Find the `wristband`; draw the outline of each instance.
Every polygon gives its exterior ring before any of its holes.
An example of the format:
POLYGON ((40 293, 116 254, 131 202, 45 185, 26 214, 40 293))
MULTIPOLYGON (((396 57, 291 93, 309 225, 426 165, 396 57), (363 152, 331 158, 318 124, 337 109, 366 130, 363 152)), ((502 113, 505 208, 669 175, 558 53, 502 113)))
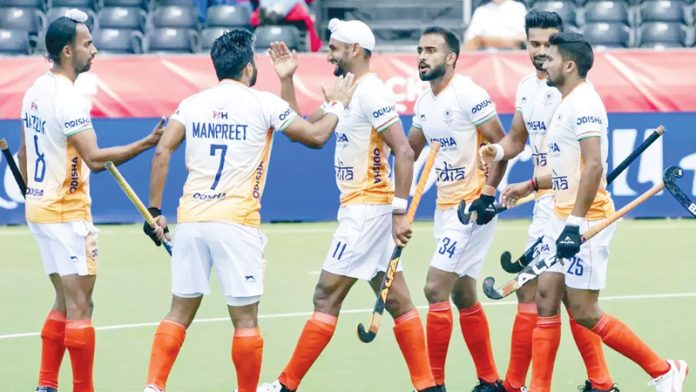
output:
POLYGON ((321 105, 321 109, 324 114, 332 114, 340 118, 341 113, 344 111, 345 107, 341 102, 335 101, 331 101, 329 102, 325 102, 321 105))
POLYGON ((408 201, 407 200, 402 198, 394 197, 392 203, 392 207, 393 213, 401 214, 405 213, 406 210, 408 205, 408 201))
POLYGON ((569 225, 576 226, 580 226, 585 220, 585 219, 581 217, 577 217, 572 215, 569 215, 566 221, 566 224, 569 225))
POLYGON ((538 181, 537 183, 536 177, 532 177, 530 180, 530 184, 535 192, 538 192, 539 190, 538 181))
POLYGON ((493 161, 501 161, 504 157, 504 151, 503 147, 499 144, 495 143, 496 144, 492 144, 496 151, 495 158, 494 156, 493 161))

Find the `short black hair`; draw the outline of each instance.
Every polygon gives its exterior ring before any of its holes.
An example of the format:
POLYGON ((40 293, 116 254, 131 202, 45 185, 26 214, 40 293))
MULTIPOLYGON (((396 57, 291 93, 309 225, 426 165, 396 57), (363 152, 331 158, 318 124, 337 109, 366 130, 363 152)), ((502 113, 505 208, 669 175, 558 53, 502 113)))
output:
MULTIPOLYGON (((429 34, 440 34, 445 40, 450 50, 455 53, 457 60, 460 52, 460 41, 456 34, 452 31, 446 28, 438 26, 432 26, 426 28, 421 35, 421 36, 429 34)), ((456 65, 456 59, 455 62, 456 65)))
POLYGON ((559 51, 565 60, 569 60, 574 61, 578 69, 579 76, 584 79, 593 65, 594 57, 592 47, 582 34, 573 32, 560 32, 550 36, 549 43, 552 46, 557 46, 559 51))
POLYGON ((551 11, 544 11, 533 8, 525 15, 525 31, 528 36, 529 32, 529 29, 534 28, 546 29, 551 28, 558 29, 561 33, 563 30, 563 21, 561 17, 558 13, 551 11))
POLYGON ((61 16, 52 22, 49 26, 46 33, 45 40, 46 48, 48 53, 48 57, 56 64, 60 64, 60 55, 64 47, 73 42, 77 34, 77 25, 79 22, 65 16, 61 16))
POLYGON ((254 35, 246 29, 235 29, 224 33, 214 41, 211 50, 211 56, 218 80, 229 79, 229 78, 237 80, 241 78, 244 67, 249 63, 253 63, 254 57, 254 35))
POLYGON ((364 52, 364 58, 366 59, 370 59, 372 55, 372 51, 366 48, 363 48, 364 52))

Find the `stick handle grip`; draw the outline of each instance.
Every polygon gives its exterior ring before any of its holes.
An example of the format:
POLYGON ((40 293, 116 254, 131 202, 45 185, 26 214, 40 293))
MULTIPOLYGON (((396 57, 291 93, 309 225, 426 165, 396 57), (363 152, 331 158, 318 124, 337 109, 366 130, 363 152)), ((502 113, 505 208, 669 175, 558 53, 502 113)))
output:
POLYGON ((440 142, 432 142, 431 144, 429 153, 419 179, 415 192, 408 209, 407 216, 408 221, 412 223, 414 219, 418 206, 420 202, 430 173, 435 161, 438 152, 440 148, 440 142))
POLYGON ((617 211, 613 213, 598 224, 589 229, 582 235, 581 242, 585 242, 589 240, 604 229, 624 216, 629 212, 648 199, 661 191, 665 188, 664 182, 661 182, 655 185, 650 189, 617 211))
POLYGON ((616 177, 617 177, 640 155, 665 132, 665 128, 661 125, 656 128, 656 129, 650 136, 643 141, 639 147, 635 150, 625 159, 616 167, 612 171, 607 177, 607 184, 611 184, 616 177))

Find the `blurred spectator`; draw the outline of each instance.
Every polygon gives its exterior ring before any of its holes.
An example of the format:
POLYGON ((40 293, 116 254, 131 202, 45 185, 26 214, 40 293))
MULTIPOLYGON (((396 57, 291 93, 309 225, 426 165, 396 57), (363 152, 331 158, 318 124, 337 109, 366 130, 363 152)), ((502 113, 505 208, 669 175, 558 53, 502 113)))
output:
POLYGON ((251 25, 256 27, 262 24, 280 24, 290 22, 298 22, 304 25, 310 40, 310 48, 312 52, 318 52, 322 44, 315 27, 314 21, 309 9, 308 4, 312 4, 312 0, 251 0, 252 4, 256 7, 251 17, 251 25))
POLYGON ((520 48, 525 39, 525 21, 526 9, 523 3, 512 0, 493 0, 477 8, 474 12, 470 23, 465 35, 465 42, 462 48, 464 50, 476 50, 489 48, 510 49, 515 49, 520 48))

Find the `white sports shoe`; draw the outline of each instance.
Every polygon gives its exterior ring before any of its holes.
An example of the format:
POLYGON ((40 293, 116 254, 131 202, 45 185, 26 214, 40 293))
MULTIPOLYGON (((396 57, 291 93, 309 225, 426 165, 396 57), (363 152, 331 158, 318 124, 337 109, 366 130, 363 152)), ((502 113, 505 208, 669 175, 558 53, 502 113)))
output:
POLYGON ((650 381, 648 385, 655 387, 657 392, 682 392, 685 381, 688 374, 688 364, 682 360, 669 360, 667 361, 670 365, 670 370, 665 374, 650 381))
POLYGON ((277 380, 276 380, 271 383, 264 383, 258 386, 257 391, 258 392, 280 392, 282 388, 281 383, 277 380))
POLYGON ((144 390, 143 392, 163 392, 165 391, 161 390, 155 386, 153 385, 147 385, 144 390))

